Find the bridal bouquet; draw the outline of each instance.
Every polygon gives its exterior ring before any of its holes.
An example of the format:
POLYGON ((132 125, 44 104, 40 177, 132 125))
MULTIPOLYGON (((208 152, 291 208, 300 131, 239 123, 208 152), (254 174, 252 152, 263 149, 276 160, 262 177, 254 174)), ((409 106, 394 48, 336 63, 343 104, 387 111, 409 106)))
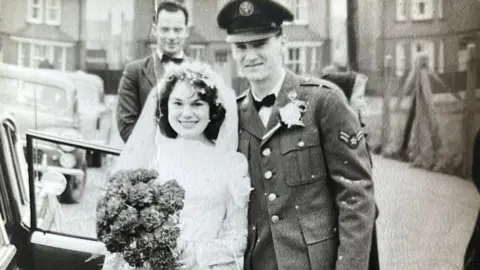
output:
POLYGON ((144 267, 148 269, 173 269, 177 256, 175 252, 177 239, 180 233, 179 224, 179 213, 183 206, 185 191, 174 179, 162 184, 155 183, 159 173, 153 170, 138 169, 119 171, 110 178, 105 195, 98 202, 96 212, 97 212, 96 227, 98 239, 104 243, 108 251, 114 253, 119 253, 128 264, 133 267, 144 267))

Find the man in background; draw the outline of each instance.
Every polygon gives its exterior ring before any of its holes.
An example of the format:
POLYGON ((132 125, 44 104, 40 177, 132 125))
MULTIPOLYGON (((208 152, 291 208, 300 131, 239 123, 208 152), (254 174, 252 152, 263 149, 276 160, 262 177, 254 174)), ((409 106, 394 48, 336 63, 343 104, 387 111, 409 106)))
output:
POLYGON ((119 84, 118 94, 117 117, 117 123, 121 138, 125 142, 127 141, 143 108, 145 102, 150 92, 157 82, 157 80, 163 76, 165 69, 172 65, 177 65, 185 61, 189 61, 184 52, 184 45, 189 33, 189 14, 186 8, 182 5, 173 1, 163 1, 158 5, 155 16, 153 18, 153 27, 157 43, 157 50, 147 57, 127 64, 119 84))

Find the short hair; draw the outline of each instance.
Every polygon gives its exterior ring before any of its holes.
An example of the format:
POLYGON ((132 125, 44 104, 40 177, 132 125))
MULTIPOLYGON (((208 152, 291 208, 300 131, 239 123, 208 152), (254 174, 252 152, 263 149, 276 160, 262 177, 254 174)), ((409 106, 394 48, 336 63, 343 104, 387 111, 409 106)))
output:
POLYGON ((208 103, 210 110, 210 121, 203 133, 208 140, 215 141, 217 138, 222 124, 225 119, 226 111, 222 104, 218 102, 218 91, 215 86, 211 87, 201 79, 194 80, 193 83, 184 78, 185 76, 185 69, 173 73, 162 80, 159 85, 160 96, 155 115, 156 116, 160 131, 166 136, 170 138, 176 138, 178 135, 168 121, 168 102, 171 94, 179 81, 183 80, 190 85, 199 89, 203 89, 206 91, 197 91, 197 94, 200 99, 208 103))
POLYGON ((175 12, 180 11, 185 15, 185 25, 188 25, 189 21, 189 13, 185 6, 177 2, 173 1, 163 1, 158 4, 156 12, 152 19, 153 19, 154 24, 158 22, 158 16, 161 11, 164 10, 171 12, 175 12))

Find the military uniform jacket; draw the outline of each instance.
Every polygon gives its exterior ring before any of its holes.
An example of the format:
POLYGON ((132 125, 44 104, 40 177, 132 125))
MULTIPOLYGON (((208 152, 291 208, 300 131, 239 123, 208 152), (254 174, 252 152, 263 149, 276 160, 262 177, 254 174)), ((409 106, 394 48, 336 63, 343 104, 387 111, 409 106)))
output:
POLYGON ((282 88, 273 107, 268 126, 264 127, 253 105, 253 100, 249 90, 238 98, 239 112, 239 151, 246 155, 249 161, 249 170, 253 189, 250 197, 248 246, 245 256, 245 269, 261 270, 280 269, 306 269, 319 270, 368 269, 368 265, 375 217, 375 206, 371 167, 364 137, 356 114, 348 105, 346 98, 338 87, 324 87, 321 80, 301 77, 287 71, 282 88), (293 126, 289 128, 280 120, 282 108, 296 101, 304 101, 307 105, 302 120, 304 126, 293 126))

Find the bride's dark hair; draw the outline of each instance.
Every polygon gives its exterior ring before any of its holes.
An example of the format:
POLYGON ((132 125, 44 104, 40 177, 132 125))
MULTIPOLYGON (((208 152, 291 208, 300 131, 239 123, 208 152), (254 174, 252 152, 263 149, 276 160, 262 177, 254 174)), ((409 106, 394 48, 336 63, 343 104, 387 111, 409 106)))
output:
POLYGON ((216 140, 217 138, 222 124, 225 119, 226 111, 218 99, 218 91, 215 85, 211 84, 208 77, 200 73, 189 71, 188 66, 181 65, 183 66, 164 75, 167 77, 159 84, 160 90, 159 100, 155 114, 161 132, 166 136, 170 138, 176 138, 178 134, 177 134, 168 121, 168 102, 171 94, 175 88, 176 84, 181 80, 185 80, 192 87, 197 90, 196 93, 200 99, 208 103, 210 110, 210 121, 204 131, 204 134, 206 138, 212 141, 216 140))

